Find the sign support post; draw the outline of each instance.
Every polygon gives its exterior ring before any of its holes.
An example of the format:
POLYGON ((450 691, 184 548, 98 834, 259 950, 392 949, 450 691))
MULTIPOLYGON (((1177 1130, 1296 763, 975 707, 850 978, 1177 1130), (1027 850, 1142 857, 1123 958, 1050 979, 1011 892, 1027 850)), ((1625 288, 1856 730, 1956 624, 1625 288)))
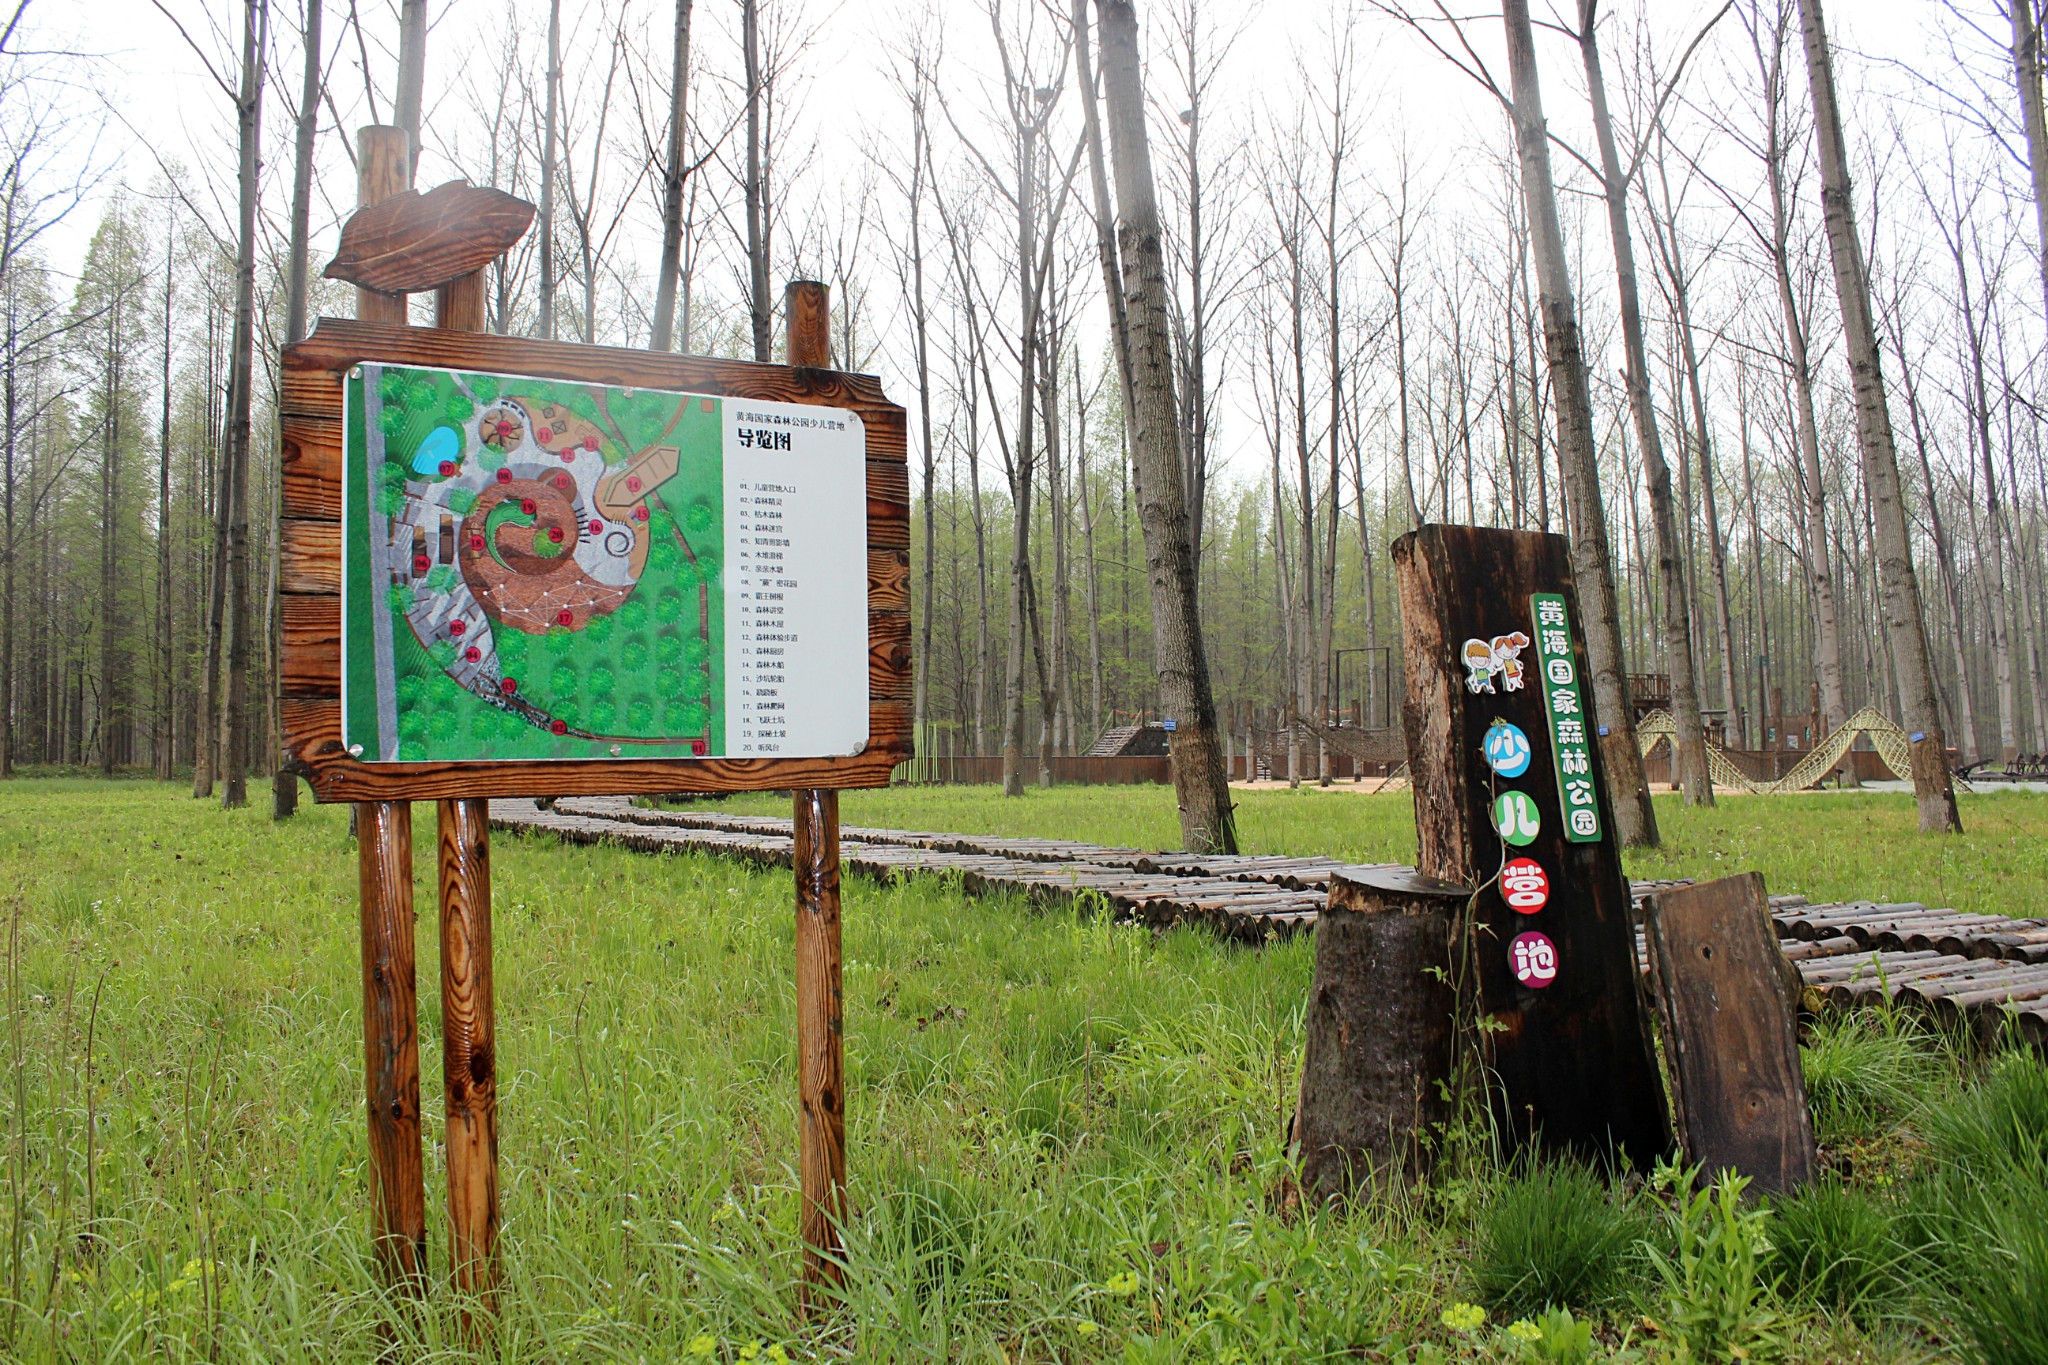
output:
MULTIPOLYGON (((805 1250, 800 1305, 808 1314, 816 1287, 840 1282, 840 1228, 845 1212, 846 1153, 845 1142, 839 822, 838 791, 801 787, 794 791, 795 978, 800 1128, 800 1228, 805 1250)), ((816 281, 796 281, 785 287, 786 358, 791 367, 830 367, 829 287, 816 281)))
MULTIPOLYGON (((420 1118, 411 814, 408 801, 378 800, 356 803, 365 1027, 367 1110, 372 1172, 373 1235, 378 1256, 391 1283, 417 1286, 426 1270, 425 1200, 420 1118)), ((368 208, 409 189, 410 141, 404 128, 373 124, 358 130, 358 209, 368 208)), ((355 312, 361 321, 405 324, 407 317, 406 297, 358 286, 355 312)))
MULTIPOLYGON (((486 1314, 494 1312, 499 1270, 496 1242, 499 1227, 498 1116, 495 1082, 495 1009, 493 989, 488 800, 478 796, 438 800, 439 935, 443 1021, 443 1064, 451 1274, 456 1288, 475 1297, 486 1314)), ((484 331, 484 276, 481 268, 436 288, 436 328, 473 332, 484 331)))

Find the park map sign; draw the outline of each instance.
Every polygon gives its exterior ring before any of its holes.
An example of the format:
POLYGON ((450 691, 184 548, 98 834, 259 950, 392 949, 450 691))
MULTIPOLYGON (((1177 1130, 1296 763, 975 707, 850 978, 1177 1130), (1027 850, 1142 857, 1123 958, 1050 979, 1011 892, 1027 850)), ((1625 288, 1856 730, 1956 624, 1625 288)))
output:
POLYGON ((286 354, 285 691, 287 746, 322 799, 878 785, 908 750, 908 504, 902 415, 865 376, 329 320, 286 354))
POLYGON ((345 385, 343 739, 350 754, 370 762, 854 755, 868 740, 865 519, 843 515, 864 502, 865 444, 862 420, 848 410, 369 362, 353 368, 345 385))

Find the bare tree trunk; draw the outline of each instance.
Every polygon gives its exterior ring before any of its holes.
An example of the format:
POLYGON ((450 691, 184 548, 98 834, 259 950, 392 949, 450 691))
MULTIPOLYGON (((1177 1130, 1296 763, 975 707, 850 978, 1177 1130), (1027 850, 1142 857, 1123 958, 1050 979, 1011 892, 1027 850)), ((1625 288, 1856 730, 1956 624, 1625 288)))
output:
POLYGON ((765 362, 771 359, 771 306, 769 294, 764 195, 762 179, 761 99, 758 0, 742 0, 742 34, 746 95, 746 166, 744 186, 749 269, 750 319, 754 360, 765 362))
POLYGON ((542 160, 538 210, 538 332, 543 339, 554 339, 556 330, 556 284, 554 218, 555 183, 558 176, 559 107, 561 84, 560 55, 560 0, 548 0, 547 61, 542 160))
POLYGON ((1034 482, 1037 337, 1039 329, 1036 224, 1038 117, 1035 105, 1027 104, 1019 114, 1019 159, 1015 225, 1020 314, 1018 336, 1019 376, 1018 416, 1015 441, 1007 459, 1013 521, 1009 629, 1004 675, 1002 779, 1005 796, 1021 796, 1025 716, 1024 674, 1027 631, 1034 623, 1029 543, 1034 482))
MULTIPOLYGON (((1798 470, 1804 505, 1802 550, 1812 603, 1815 666, 1822 698, 1822 713, 1830 729, 1841 726, 1848 714, 1840 654, 1839 611, 1827 535, 1827 515, 1807 333, 1793 285, 1782 124, 1786 92, 1784 15, 1782 10, 1770 30, 1771 47, 1767 55, 1758 45, 1758 60, 1766 86, 1766 135, 1763 153, 1771 210, 1771 256, 1785 328, 1788 364, 1796 402, 1796 430, 1799 453, 1798 470)), ((1853 768, 1845 764, 1842 771, 1853 781, 1853 768)))
MULTIPOLYGON (((305 338, 308 322, 308 269, 312 165, 321 83, 321 37, 323 0, 306 0, 303 29, 304 70, 294 147, 294 175, 288 245, 286 343, 291 344, 305 338)), ((297 812, 297 778, 279 762, 272 778, 273 820, 289 819, 297 812)), ((273 659, 281 655, 281 609, 271 612, 270 628, 273 659)), ((284 745, 281 723, 273 737, 279 755, 284 753, 284 745)), ((272 585, 272 604, 282 600, 275 578, 272 585)), ((273 523, 281 513, 281 504, 272 504, 273 523)), ((281 479, 276 481, 281 497, 281 479)))
POLYGON ((1937 569, 1949 618, 1949 637, 1957 669, 1956 701, 1953 714, 1960 732, 1957 736, 1960 761, 1966 766, 1977 761, 1979 756, 1971 682, 1972 670, 1965 638, 1965 620, 1953 557, 1932 472, 1929 446, 1911 364, 1905 358, 1902 318, 1896 308, 1890 318, 1895 350, 1900 357, 1901 374, 1922 481, 1922 487, 1937 557, 1937 569))
POLYGON ((226 689, 221 746, 223 809, 239 808, 247 804, 246 779, 249 739, 247 716, 252 623, 249 530, 249 477, 253 372, 254 286, 261 100, 267 48, 268 0, 245 0, 244 46, 241 82, 237 103, 240 150, 238 250, 236 269, 236 300, 225 463, 230 472, 226 615, 226 689))
POLYGON ((927 742, 934 617, 936 556, 935 461, 932 422, 932 392, 922 230, 922 211, 927 163, 926 87, 921 63, 911 91, 913 142, 909 202, 911 298, 918 394, 922 483, 923 561, 922 565, 923 607, 914 694, 915 733, 919 743, 927 742))
POLYGON ((1104 673, 1099 601, 1099 574, 1095 548, 1095 503, 1088 461, 1087 428, 1088 404, 1078 399, 1081 392, 1078 354, 1073 361, 1074 390, 1077 396, 1077 486, 1081 502, 1091 690, 1089 719, 1091 737, 1100 735, 1104 727, 1104 673))
POLYGON ((418 161, 422 145, 422 125, 427 16, 427 0, 401 0, 397 82, 393 121, 408 134, 408 183, 416 178, 418 161))
POLYGON ((1572 546, 1596 704, 1604 730, 1600 745, 1617 831, 1624 846, 1655 846, 1659 836, 1639 753, 1620 640, 1619 616, 1599 477, 1588 380, 1556 202, 1527 0, 1505 0, 1503 13, 1514 101, 1513 114, 1557 421, 1561 463, 1573 529, 1572 546))
POLYGON ((1690 805, 1714 805, 1714 791, 1708 767, 1692 648, 1688 589, 1672 501, 1669 468, 1662 451, 1658 419, 1650 389, 1628 212, 1628 186, 1618 156, 1597 47, 1597 0, 1579 0, 1580 44, 1601 161, 1611 240, 1615 257, 1626 370, 1625 379, 1643 461, 1655 537, 1662 602, 1663 638, 1671 675, 1676 779, 1690 805))
POLYGON ((660 352, 675 350, 673 331, 680 274, 684 211, 685 168, 691 20, 693 0, 675 0, 669 124, 663 170, 662 244, 657 269, 656 291, 649 349, 660 352))
POLYGON ((1938 693, 1933 676, 1885 394, 1866 271, 1855 227, 1845 144, 1820 0, 1799 0, 1821 165, 1823 208, 1857 407, 1859 443, 1874 532, 1888 635, 1898 667, 1902 715, 1911 743, 1912 769, 1922 832, 1962 831, 1941 730, 1938 693))
POLYGON ((1390 292, 1395 336, 1395 374, 1398 409, 1398 453, 1409 530, 1419 527, 1423 519, 1414 478, 1411 446, 1405 267, 1410 238, 1408 189, 1409 171, 1404 151, 1399 170, 1399 203, 1395 215, 1389 259, 1381 272, 1390 292))
POLYGON ((116 749, 124 714, 121 663, 121 628, 119 551, 123 390, 125 377, 126 305, 128 281, 115 280, 105 316, 106 336, 104 391, 101 431, 100 504, 99 703, 97 717, 97 754, 100 776, 111 777, 117 757, 116 749))
POLYGON ((2037 257, 2044 297, 2048 302, 2048 119, 2044 119, 2042 84, 2042 38, 2033 0, 2008 0, 2012 33, 2012 55, 2025 137, 2034 204, 2037 234, 2037 257))
POLYGON ((1191 553, 1174 390, 1164 257, 1147 134, 1136 14, 1130 0, 1096 0, 1101 24, 1105 95, 1118 208, 1118 246, 1125 306, 1126 347, 1133 386, 1127 395, 1132 455, 1152 598, 1155 658, 1162 704, 1178 722, 1171 743, 1183 842, 1189 850, 1235 852, 1236 840, 1228 784, 1197 603, 1197 572, 1191 553))
POLYGON ((2011 603, 2005 571, 2004 543, 2008 537, 1994 456, 1984 342, 1992 302, 1988 298, 1981 313, 1974 305, 1962 236, 1967 230, 1959 208, 1954 236, 1948 239, 1958 278, 1958 308, 1968 356, 1969 388, 1965 403, 1971 435, 1986 479, 1982 493, 1987 514, 1988 551, 1979 556, 1979 564, 1988 581, 1987 594, 1992 607, 1984 621, 1992 658, 1998 714, 2001 761, 2010 766, 2020 753, 2011 620, 2011 603))

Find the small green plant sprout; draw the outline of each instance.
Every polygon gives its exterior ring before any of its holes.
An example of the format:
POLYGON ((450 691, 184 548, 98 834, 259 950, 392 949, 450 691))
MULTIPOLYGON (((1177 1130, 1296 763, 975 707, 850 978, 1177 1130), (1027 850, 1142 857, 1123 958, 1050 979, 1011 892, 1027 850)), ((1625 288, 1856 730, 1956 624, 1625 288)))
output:
POLYGON ((1135 1271, 1127 1270, 1111 1276, 1104 1284, 1105 1292, 1120 1297, 1133 1297, 1139 1288, 1139 1277, 1135 1271))
POLYGON ((1460 1335, 1470 1335, 1478 1331, 1487 1321, 1486 1311, 1477 1304, 1461 1301, 1452 1304, 1439 1315, 1443 1326, 1460 1335))
POLYGON ((697 1358, 708 1358, 715 1353, 717 1346, 716 1339, 710 1334, 700 1333, 692 1338, 687 1344, 686 1349, 688 1355, 697 1358))
POLYGON ((1666 1319, 1664 1329, 1675 1347, 1675 1359, 1682 1363, 1768 1358, 1780 1347, 1781 1323, 1769 1305, 1776 1283, 1766 1283, 1761 1272, 1770 1253, 1768 1209, 1745 1207, 1742 1196, 1749 1179, 1727 1171, 1702 1184, 1700 1167, 1661 1162, 1653 1177, 1653 1186, 1672 1200, 1669 1210, 1672 1253, 1646 1241, 1642 1248, 1658 1280, 1666 1319))
POLYGON ((1591 1323, 1576 1320, 1568 1309, 1555 1308, 1534 1319, 1518 1319, 1504 1330, 1510 1359, 1542 1362, 1546 1365, 1589 1365, 1593 1358, 1593 1331, 1591 1323))

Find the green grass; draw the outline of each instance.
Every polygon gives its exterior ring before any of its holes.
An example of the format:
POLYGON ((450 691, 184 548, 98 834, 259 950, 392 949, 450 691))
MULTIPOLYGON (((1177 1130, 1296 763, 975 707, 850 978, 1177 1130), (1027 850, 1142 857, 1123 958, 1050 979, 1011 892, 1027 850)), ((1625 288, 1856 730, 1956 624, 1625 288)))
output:
MULTIPOLYGON (((1724 797, 1713 810, 1687 808, 1677 796, 1655 798, 1663 847, 1625 855, 1627 873, 1639 878, 1710 877, 1761 869, 1772 892, 1800 892, 1815 900, 1915 901, 1980 912, 2033 913, 2048 878, 2048 794, 1997 792, 1960 798, 1966 833, 1957 839, 1922 839, 1909 793, 1724 797)), ((995 787, 901 787, 844 794, 841 819, 848 824, 1071 838, 1148 848, 1180 847, 1172 791, 1159 786, 1028 788, 1021 798, 1004 799, 995 787)), ((1415 845, 1412 794, 1366 795, 1341 783, 1329 790, 1235 792, 1240 845, 1249 853, 1321 854, 1357 861, 1413 862, 1415 845)), ((761 794, 720 804, 735 812, 787 815, 788 800, 761 794)))
MULTIPOLYGON (((1502 1359, 1498 1323, 1462 1336, 1441 1319, 1463 1286, 1481 1187, 1351 1211, 1304 1213, 1287 1198, 1286 1129, 1298 1084, 1301 1010, 1313 962, 1308 940, 1252 951, 1033 910, 1013 898, 967 901, 941 881, 845 885, 845 961, 851 1198, 848 1302, 819 1325, 798 1326, 789 875, 696 856, 664 858, 500 837, 493 854, 506 1291, 495 1360, 614 1361, 736 1360, 757 1340, 801 1358, 1016 1361, 1401 1358, 1412 1347, 1502 1359)), ((255 808, 229 814, 156 783, 60 779, 0 784, 0 883, 17 966, 0 1004, 0 1359, 345 1359, 470 1360, 442 1288, 423 1311, 392 1303, 369 1263, 355 864, 342 810, 318 808, 279 828, 255 808)), ((976 791, 849 794, 845 820, 1149 844, 1174 842, 1170 795, 1144 788, 1036 793, 1012 803, 976 791)), ((1261 792, 1242 801, 1250 847, 1380 859, 1409 857, 1409 799, 1261 792)), ((432 1266, 445 1276, 431 806, 416 807, 422 1062, 432 1266)), ((1778 806, 1819 844, 1837 824, 1862 842, 1863 888, 1934 900, 1915 880, 1942 852, 1909 835, 1862 836, 1864 802, 1903 831, 1907 807, 1879 796, 1778 806)), ((1794 1319, 1811 1359, 1918 1360, 1934 1349, 1918 1329, 1866 1328, 1811 1309, 1794 1319)), ((1745 849, 1748 805, 1731 801, 1717 816, 1672 812, 1673 843, 1745 849)), ((1995 797, 1966 804, 1979 842, 1998 818, 2040 837, 2048 800, 1995 797)), ((1808 847, 1774 882, 1810 889, 1822 866, 1808 847)), ((1999 877, 2016 887, 2041 856, 2015 844, 1999 877)), ((1640 1304, 1602 1319, 1602 1341, 1617 1347, 1640 1304)), ((733 807, 781 811, 786 803, 751 797, 733 807)))

